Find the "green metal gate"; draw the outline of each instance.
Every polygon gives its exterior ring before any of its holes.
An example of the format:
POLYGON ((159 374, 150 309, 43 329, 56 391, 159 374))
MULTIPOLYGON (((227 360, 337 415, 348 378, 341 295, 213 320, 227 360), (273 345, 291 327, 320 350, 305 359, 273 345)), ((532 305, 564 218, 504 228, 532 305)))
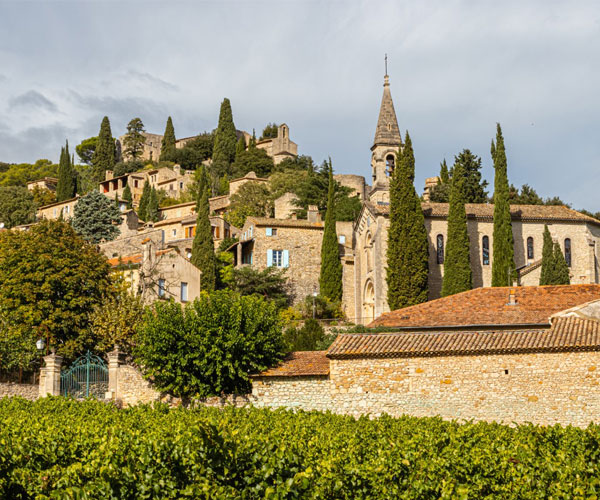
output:
POLYGON ((86 355, 82 356, 75 361, 68 370, 66 370, 61 374, 60 387, 60 393, 64 396, 70 396, 79 399, 91 397, 103 399, 108 389, 108 369, 104 361, 99 357, 88 351, 86 355))

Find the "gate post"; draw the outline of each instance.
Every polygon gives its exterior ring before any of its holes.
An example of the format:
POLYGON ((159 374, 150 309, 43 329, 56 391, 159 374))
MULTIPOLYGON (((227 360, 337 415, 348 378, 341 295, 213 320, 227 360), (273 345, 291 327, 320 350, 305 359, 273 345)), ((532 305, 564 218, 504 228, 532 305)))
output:
POLYGON ((60 395, 60 375, 62 362, 63 358, 53 353, 44 357, 45 366, 41 370, 39 392, 39 397, 44 397, 48 395, 56 396, 60 395))
POLYGON ((119 396, 118 391, 118 377, 120 360, 121 354, 117 345, 114 350, 107 354, 108 360, 108 390, 105 396, 106 400, 117 400, 119 396))

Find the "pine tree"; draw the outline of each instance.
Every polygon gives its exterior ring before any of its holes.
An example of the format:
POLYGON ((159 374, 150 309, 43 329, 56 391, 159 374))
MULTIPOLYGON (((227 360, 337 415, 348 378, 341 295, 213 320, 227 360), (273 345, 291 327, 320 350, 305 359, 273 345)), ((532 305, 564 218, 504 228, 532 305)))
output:
POLYGON ((115 205, 119 210, 120 208, 120 203, 118 193, 115 193, 115 205))
POLYGON ((509 187, 507 173, 507 163, 503 138, 500 124, 497 124, 496 143, 492 142, 492 155, 495 170, 494 193, 494 215, 492 267, 492 286, 511 286, 515 273, 513 236, 509 200, 509 187))
POLYGON ((237 159, 239 155, 246 151, 246 145, 244 136, 242 135, 238 141, 236 145, 236 151, 235 155, 236 159, 237 159))
POLYGON ((159 219, 159 205, 158 194, 155 188, 152 186, 146 209, 146 215, 147 219, 144 220, 148 221, 157 222, 159 219))
POLYGON ((448 219, 448 229, 442 288, 442 296, 448 296, 472 289, 472 272, 470 262, 470 245, 467 226, 467 220, 465 208, 465 182, 464 167, 462 163, 458 162, 454 165, 448 219))
POLYGON ((147 211, 150 198, 151 194, 151 188, 150 184, 148 180, 146 180, 143 189, 142 193, 138 207, 138 217, 144 221, 148 221, 148 215, 147 211))
POLYGON ((132 209, 133 205, 133 199, 131 191, 131 190, 128 183, 124 188, 123 193, 123 200, 127 203, 127 207, 128 209, 132 209))
POLYGON ((174 128, 171 117, 169 116, 167 121, 165 130, 161 144, 161 151, 159 161, 175 161, 176 149, 176 140, 174 128))
POLYGON ((102 121, 95 151, 92 158, 92 175, 95 182, 102 182, 105 178, 105 172, 108 170, 113 170, 115 163, 116 148, 115 147, 115 140, 113 139, 109 120, 107 116, 105 116, 102 121))
POLYGON ((146 139, 143 121, 138 117, 131 119, 127 126, 127 132, 123 140, 125 148, 123 152, 126 158, 130 161, 134 161, 141 157, 143 153, 143 150, 146 139))
POLYGON ((196 230, 192 246, 192 254, 191 261, 201 272, 201 289, 205 291, 211 291, 215 289, 216 285, 216 260, 209 216, 208 187, 204 183, 198 203, 197 215, 196 230))
POLYGON ((215 135, 212 162, 214 173, 219 177, 226 173, 231 174, 230 168, 231 164, 235 159, 237 139, 235 126, 233 120, 231 107, 229 99, 225 98, 221 105, 218 126, 215 135))
POLYGON ((569 269, 564 256, 561 250, 560 246, 558 242, 554 242, 553 256, 554 266, 554 278, 552 284, 557 285, 570 285, 570 276, 569 269))
POLYGON ((255 131, 255 129, 253 129, 253 133, 249 143, 249 147, 253 148, 256 147, 257 141, 255 131))
POLYGON ((548 285, 553 284, 554 259, 553 246, 553 241, 547 225, 544 226, 541 272, 539 285, 548 285))
POLYGON ((469 149, 465 149, 457 156, 455 156, 455 163, 452 169, 452 175, 454 175, 456 164, 461 163, 463 175, 465 177, 464 188, 465 203, 486 203, 488 199, 486 189, 488 182, 482 179, 481 168, 482 160, 471 152, 469 149))
POLYGON ((339 252, 336 228, 335 207, 335 183, 332 170, 331 159, 329 159, 329 181, 327 206, 321 251, 321 263, 319 283, 320 285, 320 294, 334 302, 342 301, 342 267, 339 252))
POLYGON ((121 217, 120 212, 111 200, 96 190, 93 190, 81 198, 75 206, 74 212, 74 216, 71 223, 73 229, 88 241, 95 244, 99 243, 103 240, 110 241, 117 237, 120 232, 118 225, 121 221, 121 217))
POLYGON ((56 198, 59 202, 73 198, 75 196, 77 185, 75 172, 71 165, 71 158, 68 147, 68 140, 66 146, 62 148, 59 162, 58 177, 58 181, 56 193, 56 198))
POLYGON ((387 266, 388 305, 393 310, 427 301, 428 289, 428 242, 423 213, 420 200, 414 188, 414 155, 410 138, 407 131, 403 150, 398 151, 396 165, 390 183, 390 225, 388 233, 387 266))

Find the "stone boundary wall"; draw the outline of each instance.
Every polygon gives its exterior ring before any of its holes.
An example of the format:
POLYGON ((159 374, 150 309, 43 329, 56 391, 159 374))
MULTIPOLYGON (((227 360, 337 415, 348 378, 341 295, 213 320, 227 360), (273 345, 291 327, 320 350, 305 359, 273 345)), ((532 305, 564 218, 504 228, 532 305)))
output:
POLYGON ((39 384, 21 384, 9 382, 0 382, 0 399, 4 397, 13 397, 15 396, 22 397, 29 400, 36 400, 39 396, 39 384))
POLYGON ((284 408, 325 411, 333 409, 332 402, 329 376, 300 376, 298 377, 258 377, 254 379, 252 392, 253 400, 253 405, 257 407, 284 408))

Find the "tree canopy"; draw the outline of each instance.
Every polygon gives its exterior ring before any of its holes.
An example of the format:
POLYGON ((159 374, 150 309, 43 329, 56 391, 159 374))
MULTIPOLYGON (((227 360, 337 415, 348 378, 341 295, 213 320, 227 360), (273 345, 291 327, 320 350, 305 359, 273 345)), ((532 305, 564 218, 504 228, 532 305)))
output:
POLYGON ((35 219, 37 206, 34 200, 34 196, 27 188, 19 186, 0 186, 0 223, 3 223, 5 228, 11 228, 18 225, 32 223, 35 219))
POLYGON ((125 158, 129 160, 136 160, 142 156, 146 140, 144 126, 142 121, 139 117, 135 117, 127 124, 127 132, 123 140, 123 144, 124 148, 123 153, 125 158))
POLYGON ((221 105, 218 125, 214 137, 214 143, 212 159, 212 167, 215 175, 219 177, 225 174, 231 174, 231 165, 235 159, 237 139, 236 130, 233 119, 231 105, 229 99, 225 98, 221 105))
POLYGON ((98 140, 98 136, 83 139, 82 142, 76 146, 76 152, 80 159, 82 163, 87 165, 91 165, 94 154, 97 146, 98 140))
POLYGON ((272 209, 272 203, 270 191, 264 184, 260 184, 253 182, 247 182, 241 186, 237 192, 231 196, 229 210, 225 216, 226 220, 235 227, 242 228, 248 216, 253 216, 266 217, 271 215, 272 209))
POLYGON ((274 123, 268 123, 263 130, 259 140, 270 139, 277 138, 279 125, 274 123))
POLYGON ((0 163, 0 186, 26 186, 28 182, 33 181, 47 177, 52 177, 56 178, 58 174, 58 164, 53 164, 50 160, 44 159, 39 159, 34 164, 24 163, 16 164, 0 163))
POLYGON ((95 150, 92 159, 92 163, 93 167, 92 174, 93 179, 97 182, 104 181, 106 170, 113 170, 116 159, 116 148, 115 141, 112 135, 109 119, 106 115, 102 120, 95 150))
POLYGON ((254 147, 251 146, 237 154, 231 168, 231 174, 234 178, 241 177, 252 171, 256 173, 258 177, 268 177, 273 170, 274 165, 273 160, 266 152, 265 150, 254 147))
POLYGON ((74 209, 74 215, 71 223, 74 230, 85 240, 93 244, 99 244, 102 240, 109 241, 114 240, 120 233, 119 225, 121 221, 120 211, 111 200, 95 189, 79 199, 74 209))
POLYGON ((170 115, 167 120, 165 131, 162 139, 161 144, 160 161, 176 161, 176 140, 174 128, 170 115))
POLYGON ((72 165, 71 158, 67 142, 65 146, 61 150, 58 174, 58 181, 56 191, 56 197, 58 202, 71 199, 75 196, 77 189, 77 175, 75 170, 72 165))

